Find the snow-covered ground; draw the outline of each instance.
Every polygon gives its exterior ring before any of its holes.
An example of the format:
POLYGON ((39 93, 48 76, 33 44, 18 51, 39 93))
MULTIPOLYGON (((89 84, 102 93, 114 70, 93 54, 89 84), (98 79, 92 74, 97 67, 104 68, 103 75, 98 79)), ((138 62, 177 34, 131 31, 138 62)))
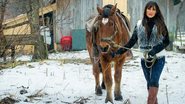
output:
MULTIPOLYGON (((17 104, 26 104, 30 103, 43 104, 49 103, 56 104, 80 104, 79 101, 83 102, 82 104, 104 104, 106 93, 104 90, 102 96, 95 95, 95 81, 92 72, 92 67, 90 64, 71 62, 66 63, 65 60, 68 59, 77 59, 88 60, 89 56, 86 50, 82 51, 50 54, 48 58, 52 60, 47 60, 39 62, 26 63, 22 65, 7 69, 0 70, 0 100, 9 97, 18 100, 17 104)), ((185 100, 185 82, 184 84, 185 76, 185 54, 170 52, 166 52, 166 63, 160 81, 160 85, 158 95, 158 100, 159 104, 167 104, 167 98, 169 103, 170 104, 184 104, 185 100)), ((140 63, 140 59, 137 52, 133 52, 134 56, 133 60, 128 60, 125 64, 123 68, 122 81, 121 87, 123 97, 123 101, 114 101, 115 104, 123 104, 124 101, 124 100, 129 99, 132 104, 146 104, 147 92, 146 87, 146 83, 142 72, 140 63)), ((30 58, 29 56, 25 56, 17 59, 18 60, 29 60, 30 58)))

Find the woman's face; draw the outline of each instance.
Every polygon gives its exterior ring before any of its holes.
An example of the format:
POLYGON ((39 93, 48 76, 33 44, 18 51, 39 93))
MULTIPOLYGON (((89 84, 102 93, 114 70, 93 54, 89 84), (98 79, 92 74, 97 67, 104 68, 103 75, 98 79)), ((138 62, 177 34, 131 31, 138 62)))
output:
POLYGON ((156 9, 153 5, 152 7, 146 9, 146 16, 149 18, 153 18, 156 14, 156 9))

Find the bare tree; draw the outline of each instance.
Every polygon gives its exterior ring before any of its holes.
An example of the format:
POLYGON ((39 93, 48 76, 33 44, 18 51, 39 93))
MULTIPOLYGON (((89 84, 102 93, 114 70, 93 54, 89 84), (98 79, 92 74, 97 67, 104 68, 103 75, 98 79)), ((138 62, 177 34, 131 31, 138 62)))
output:
POLYGON ((48 57, 48 55, 46 51, 47 51, 44 43, 43 38, 40 34, 39 31, 40 31, 39 20, 39 0, 29 0, 29 8, 28 6, 29 10, 28 13, 27 13, 31 29, 31 34, 35 35, 37 37, 36 39, 35 48, 34 46, 34 51, 33 60, 38 59, 47 59, 48 57))
MULTIPOLYGON (((179 9, 176 20, 176 29, 175 34, 176 32, 175 39, 177 39, 178 31, 180 31, 180 26, 179 28, 180 24, 180 20, 179 22, 180 18, 179 20, 181 14, 184 12, 183 6, 185 2, 185 0, 181 1, 182 2, 178 5, 180 5, 179 8, 179 9)), ((181 35, 181 34, 180 33, 180 35, 181 35)))
POLYGON ((70 9, 70 3, 73 1, 69 0, 60 0, 62 1, 58 0, 57 3, 57 5, 61 6, 60 7, 59 14, 61 14, 57 16, 56 23, 59 23, 60 25, 60 29, 62 30, 67 28, 65 28, 66 26, 64 25, 68 25, 72 23, 73 21, 72 16, 72 12, 68 9, 70 9))
POLYGON ((7 2, 7 0, 0 0, 0 57, 4 57, 6 45, 6 41, 5 37, 3 33, 3 23, 5 11, 6 6, 7 2))
MULTIPOLYGON (((67 20, 71 19, 71 14, 67 12, 70 12, 66 10, 70 9, 69 8, 69 6, 71 2, 71 0, 65 0, 61 1, 57 1, 57 4, 61 6, 60 9, 61 9, 60 12, 61 12, 60 15, 61 13, 59 20, 61 22, 63 22, 67 20)), ((68 22, 65 23, 68 24, 68 22)))

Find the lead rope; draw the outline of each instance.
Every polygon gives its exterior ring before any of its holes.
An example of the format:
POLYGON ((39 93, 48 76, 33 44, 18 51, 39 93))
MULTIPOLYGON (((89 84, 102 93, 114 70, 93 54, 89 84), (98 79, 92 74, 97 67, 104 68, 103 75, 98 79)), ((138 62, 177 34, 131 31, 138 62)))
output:
POLYGON ((152 68, 152 67, 154 64, 157 58, 157 57, 158 56, 154 55, 151 60, 146 60, 149 58, 148 53, 148 51, 144 52, 145 67, 146 66, 148 68, 152 68), (149 63, 153 63, 151 65, 147 65, 147 61, 149 63))
MULTIPOLYGON (((146 60, 149 58, 148 53, 148 51, 144 52, 144 54, 145 65, 147 68, 151 68, 154 64, 157 58, 157 57, 155 54, 152 58, 152 60, 146 60), (149 67, 147 64, 147 62, 152 63, 149 67)), ((117 44, 113 41, 109 39, 103 39, 103 41, 106 41, 111 47, 116 48, 122 48, 133 51, 140 52, 139 50, 133 49, 128 48, 117 44)))

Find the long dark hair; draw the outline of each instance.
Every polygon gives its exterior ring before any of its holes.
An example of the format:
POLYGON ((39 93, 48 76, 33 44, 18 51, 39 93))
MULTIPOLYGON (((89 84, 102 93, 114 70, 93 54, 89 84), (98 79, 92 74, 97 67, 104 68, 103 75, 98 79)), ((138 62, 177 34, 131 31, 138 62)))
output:
POLYGON ((146 14, 147 7, 148 8, 150 8, 155 7, 156 9, 156 13, 154 17, 153 18, 155 23, 157 27, 158 33, 156 34, 160 35, 162 35, 160 34, 166 35, 168 31, 167 30, 164 20, 164 18, 157 3, 154 1, 150 1, 146 4, 143 15, 142 24, 145 28, 147 35, 149 31, 149 27, 147 23, 149 20, 149 19, 146 14))

